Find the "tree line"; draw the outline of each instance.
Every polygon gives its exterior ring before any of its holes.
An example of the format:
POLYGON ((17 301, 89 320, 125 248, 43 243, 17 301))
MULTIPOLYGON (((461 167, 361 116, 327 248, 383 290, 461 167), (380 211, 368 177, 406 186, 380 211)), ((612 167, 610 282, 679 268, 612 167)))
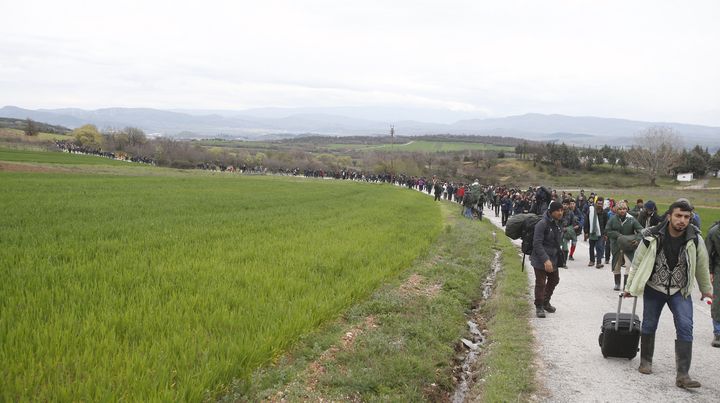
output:
POLYGON ((651 127, 636 135, 634 145, 628 148, 605 145, 599 148, 569 146, 563 143, 558 145, 554 143, 534 144, 524 143, 515 147, 516 154, 523 159, 532 159, 534 166, 541 164, 551 167, 557 174, 561 168, 592 171, 595 165, 608 163, 613 170, 618 166, 625 172, 630 168, 634 168, 648 179, 649 185, 656 185, 657 178, 664 175, 676 175, 682 172, 691 172, 700 177, 711 171, 716 172, 720 169, 720 148, 712 156, 707 148, 703 149, 699 144, 689 150, 684 148, 679 137, 670 127, 651 127))
MULTIPOLYGON (((413 176, 436 174, 445 178, 459 180, 466 179, 485 178, 488 171, 506 156, 504 152, 475 150, 451 151, 430 153, 418 152, 392 152, 365 150, 348 150, 341 154, 333 153, 327 150, 305 150, 296 148, 256 150, 226 147, 207 147, 195 141, 181 141, 166 137, 150 138, 140 129, 131 127, 102 133, 93 125, 85 125, 70 132, 76 145, 111 152, 122 152, 132 156, 151 159, 159 165, 176 168, 192 168, 212 166, 223 167, 234 166, 265 167, 271 170, 288 169, 335 171, 352 170, 376 173, 403 174, 413 176)), ((544 143, 524 141, 515 146, 515 156, 521 159, 531 160, 540 169, 550 169, 561 175, 561 169, 592 171, 596 165, 607 164, 624 172, 632 169, 646 177, 649 184, 655 185, 658 177, 683 172, 694 172, 698 177, 720 169, 720 150, 711 155, 708 150, 697 145, 691 149, 684 148, 676 134, 669 127, 652 127, 637 135, 633 147, 616 147, 608 144, 598 148, 570 146, 566 144, 544 143)))

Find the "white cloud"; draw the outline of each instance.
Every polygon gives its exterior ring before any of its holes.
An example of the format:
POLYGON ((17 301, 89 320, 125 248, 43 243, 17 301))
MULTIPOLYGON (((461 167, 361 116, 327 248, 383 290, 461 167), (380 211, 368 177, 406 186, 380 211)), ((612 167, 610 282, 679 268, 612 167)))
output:
POLYGON ((671 0, 645 1, 452 1, 368 1, 290 0, 177 2, 165 1, 62 1, 27 0, 0 5, 5 17, 0 28, 0 103, 31 107, 65 107, 144 106, 166 108, 238 108, 268 106, 401 105, 477 111, 479 116, 534 112, 593 115, 720 125, 717 107, 720 103, 720 54, 718 50, 720 3, 714 0, 694 1, 692 7, 671 0))

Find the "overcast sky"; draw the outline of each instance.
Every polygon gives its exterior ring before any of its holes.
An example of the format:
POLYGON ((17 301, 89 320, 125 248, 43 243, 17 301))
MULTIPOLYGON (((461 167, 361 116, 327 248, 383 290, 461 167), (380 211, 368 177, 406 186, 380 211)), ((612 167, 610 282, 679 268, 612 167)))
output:
POLYGON ((665 0, 470 1, 376 0, 149 1, 0 0, 0 104, 32 108, 79 107, 89 109, 114 106, 131 107, 214 109, 242 109, 258 107, 357 106, 404 106, 472 111, 479 117, 496 117, 533 112, 720 125, 720 0, 669 1, 665 0))

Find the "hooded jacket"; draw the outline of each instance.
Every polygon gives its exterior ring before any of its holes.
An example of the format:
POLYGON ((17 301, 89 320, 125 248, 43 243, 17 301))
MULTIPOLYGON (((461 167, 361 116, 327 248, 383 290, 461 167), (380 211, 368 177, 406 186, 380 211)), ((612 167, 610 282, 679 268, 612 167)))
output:
POLYGON ((537 269, 544 269, 544 263, 549 259, 552 263, 555 270, 563 263, 558 260, 562 254, 560 250, 563 231, 558 222, 553 219, 547 210, 542 218, 535 226, 533 240, 533 250, 530 259, 531 265, 537 269))
MULTIPOLYGON (((635 297, 643 295, 645 287, 653 272, 657 254, 660 249, 669 224, 666 220, 661 224, 650 229, 636 251, 632 263, 625 290, 635 297)), ((710 280, 708 252, 701 235, 694 226, 689 225, 685 231, 685 246, 681 252, 686 253, 688 282, 686 286, 680 290, 684 298, 690 296, 696 280, 701 293, 712 293, 712 285, 710 280)))

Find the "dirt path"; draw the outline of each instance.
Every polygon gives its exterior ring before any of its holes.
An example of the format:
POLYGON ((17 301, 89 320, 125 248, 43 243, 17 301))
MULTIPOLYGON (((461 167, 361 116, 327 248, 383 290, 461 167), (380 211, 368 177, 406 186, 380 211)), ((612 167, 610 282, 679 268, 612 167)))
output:
MULTIPOLYGON (((579 240, 574 261, 569 262, 569 269, 560 269, 560 281, 552 300, 558 311, 544 319, 536 318, 533 311, 531 319, 534 328, 540 364, 537 381, 547 390, 547 396, 542 397, 543 401, 562 402, 598 402, 613 401, 636 402, 718 402, 720 398, 720 349, 709 346, 713 333, 709 306, 699 301, 700 295, 697 289, 694 294, 694 334, 693 359, 690 371, 691 376, 702 383, 702 387, 693 391, 687 391, 674 386, 675 374, 674 347, 675 333, 671 313, 667 308, 663 311, 657 334, 652 376, 638 373, 639 355, 632 360, 602 357, 598 343, 598 337, 603 314, 617 309, 618 292, 612 290, 614 278, 608 267, 598 269, 586 267, 589 260, 588 243, 579 240)), ((529 285, 529 299, 533 293, 534 275, 528 261, 526 268, 529 285)), ((485 210, 485 217, 500 227, 500 217, 496 218, 491 210, 485 210)), ((625 299, 623 307, 624 313, 632 309, 632 299, 625 299)), ((638 298, 637 314, 642 318, 642 298, 638 298)))
POLYGON ((679 189, 686 190, 691 190, 704 189, 706 188, 709 181, 708 179, 700 179, 695 183, 691 185, 679 187, 679 189))

